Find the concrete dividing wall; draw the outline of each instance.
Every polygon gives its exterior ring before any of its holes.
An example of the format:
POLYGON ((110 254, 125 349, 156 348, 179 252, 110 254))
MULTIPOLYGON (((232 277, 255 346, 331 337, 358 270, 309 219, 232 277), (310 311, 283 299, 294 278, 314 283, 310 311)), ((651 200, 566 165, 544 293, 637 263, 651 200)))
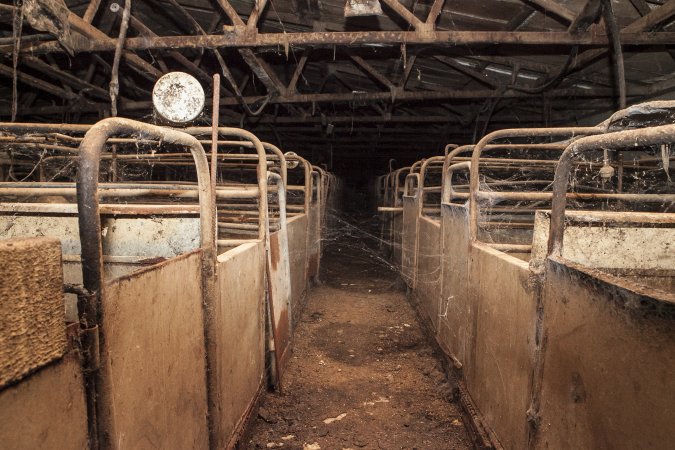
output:
POLYGON ((287 224, 288 230, 289 254, 290 259, 292 303, 291 310, 293 324, 297 323, 304 308, 304 300, 306 296, 308 284, 307 273, 307 241, 308 219, 307 215, 303 214, 289 219, 287 224))
MULTIPOLYGON (((659 214, 660 219, 652 223, 654 214, 604 212, 600 213, 571 211, 566 216, 576 220, 567 224, 564 231, 563 257, 567 260, 590 268, 639 270, 643 271, 672 270, 675 266, 675 214, 659 214), (621 222, 621 216, 634 222, 621 222)), ((546 255, 550 220, 550 211, 536 211, 532 258, 542 262, 546 255)))
POLYGON ((262 241, 258 243, 243 244, 218 256, 217 268, 219 297, 214 309, 213 325, 217 330, 217 357, 215 365, 218 380, 215 394, 219 408, 211 412, 215 417, 217 441, 212 444, 212 448, 229 448, 233 439, 238 437, 245 420, 263 387, 265 376, 265 332, 264 285, 265 251, 262 241))
MULTIPOLYGON (((172 257, 199 248, 199 218, 195 216, 180 216, 132 217, 103 215, 101 226, 104 233, 102 242, 104 255, 159 257, 172 257)), ((0 214, 0 229, 4 238, 35 236, 53 236, 61 241, 63 255, 77 255, 81 254, 78 218, 76 211, 57 215, 53 214, 40 213, 37 207, 33 213, 8 214, 4 213, 0 214)))
POLYGON ((505 448, 514 449, 526 448, 527 442, 527 413, 531 400, 532 377, 535 361, 535 340, 537 299, 530 278, 530 271, 527 262, 475 242, 470 251, 469 300, 475 313, 475 326, 474 341, 465 372, 467 386, 476 405, 483 415, 485 422, 496 434, 505 448))
POLYGON ((675 409, 675 292, 668 295, 649 292, 628 283, 623 288, 601 272, 587 269, 568 261, 550 258, 547 262, 544 296, 544 314, 543 329, 545 341, 538 420, 540 427, 535 448, 579 449, 588 448, 636 449, 661 449, 672 448, 675 438, 673 423, 675 409))
POLYGON ((102 443, 104 448, 136 449, 153 448, 176 449, 208 447, 204 330, 202 309, 201 272, 201 251, 195 251, 123 277, 107 282, 103 305, 101 365, 103 384, 100 395, 106 414, 98 418, 108 437, 102 443))
POLYGON ((440 239, 440 222, 422 216, 419 220, 418 251, 417 260, 417 279, 414 294, 423 311, 431 322, 436 331, 438 328, 439 308, 441 281, 440 249, 439 245, 440 239))

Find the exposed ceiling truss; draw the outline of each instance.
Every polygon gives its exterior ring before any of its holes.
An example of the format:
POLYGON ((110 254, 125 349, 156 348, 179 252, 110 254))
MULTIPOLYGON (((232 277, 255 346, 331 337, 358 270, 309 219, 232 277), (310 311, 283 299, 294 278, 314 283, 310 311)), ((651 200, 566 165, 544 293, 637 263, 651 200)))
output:
POLYGON ((58 12, 47 27, 9 0, 0 0, 0 107, 3 120, 14 112, 20 120, 90 122, 110 114, 110 85, 124 2, 132 1, 127 35, 122 44, 119 96, 116 103, 120 115, 149 119, 152 114, 150 94, 154 80, 172 70, 184 70, 199 79, 208 91, 214 73, 221 74, 221 117, 224 122, 246 125, 273 140, 293 142, 310 131, 316 148, 336 140, 355 146, 373 143, 389 152, 406 141, 420 149, 431 146, 437 149, 450 140, 469 142, 492 127, 578 122, 617 108, 621 91, 631 103, 675 91, 675 31, 672 26, 675 10, 675 1, 621 0, 608 9, 609 0, 525 0, 464 2, 459 0, 381 0, 383 16, 350 18, 344 16, 345 0, 121 0, 121 6, 109 0, 23 0, 58 12), (389 141, 372 137, 396 129, 398 138, 389 141), (617 55, 626 66, 619 74, 616 70, 617 55), (611 32, 612 23, 619 27, 615 37, 611 32), (621 53, 611 44, 620 41, 621 53), (16 80, 16 94, 10 89, 16 80))

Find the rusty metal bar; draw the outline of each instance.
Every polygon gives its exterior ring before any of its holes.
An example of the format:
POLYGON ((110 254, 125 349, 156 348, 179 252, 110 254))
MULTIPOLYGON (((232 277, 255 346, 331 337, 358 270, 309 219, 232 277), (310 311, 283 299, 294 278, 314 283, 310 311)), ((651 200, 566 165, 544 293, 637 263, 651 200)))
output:
MULTIPOLYGON (((99 204, 100 215, 137 215, 141 216, 169 214, 198 214, 200 210, 198 205, 148 204, 99 204)), ((64 203, 4 203, 0 202, 0 211, 11 213, 39 213, 78 214, 78 209, 76 204, 64 203)))
POLYGON ((489 243, 485 243, 490 247, 497 250, 508 253, 530 253, 532 250, 532 245, 522 244, 509 244, 489 243))
MULTIPOLYGON (((268 206, 267 191, 267 161, 264 147, 261 141, 253 134, 243 129, 226 127, 218 127, 218 136, 236 136, 252 143, 253 147, 256 151, 258 161, 257 176, 259 199, 260 224, 265 223, 267 216, 268 206)), ((211 133, 211 127, 189 127, 182 130, 191 135, 196 136, 211 133)), ((264 227, 260 227, 258 235, 261 240, 266 239, 266 231, 264 227)))
POLYGON ((444 177, 441 204, 450 204, 452 199, 458 197, 457 192, 453 190, 452 185, 452 176, 455 171, 460 170, 471 170, 471 162, 467 161, 454 164, 448 166, 444 173, 444 177))

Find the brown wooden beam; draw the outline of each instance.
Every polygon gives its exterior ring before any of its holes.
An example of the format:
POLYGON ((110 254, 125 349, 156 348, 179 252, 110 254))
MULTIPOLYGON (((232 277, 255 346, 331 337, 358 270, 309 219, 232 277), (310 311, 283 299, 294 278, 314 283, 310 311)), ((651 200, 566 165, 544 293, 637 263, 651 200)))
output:
MULTIPOLYGON (((212 81, 211 77, 199 67, 179 52, 174 50, 168 52, 169 55, 177 62, 189 70, 202 80, 202 82, 210 84, 212 81)), ((158 35, 155 33, 138 19, 132 15, 130 18, 130 24, 137 32, 143 36, 151 37, 155 37, 158 35)))
MULTIPOLYGON (((643 33, 650 36, 650 33, 644 33, 672 18, 675 14, 675 0, 670 0, 664 5, 654 9, 649 13, 625 27, 621 31, 621 41, 623 45, 630 44, 623 38, 629 33, 643 33)), ((577 70, 584 67, 599 58, 605 56, 609 51, 608 47, 607 48, 597 49, 588 50, 578 55, 573 64, 570 70, 577 70)), ((662 43, 654 42, 654 45, 662 44, 667 45, 669 43, 662 43)), ((660 33, 651 33, 652 36, 660 33)))
POLYGON ((360 56, 349 53, 350 58, 362 69, 365 73, 370 75, 381 84, 393 92, 397 89, 395 85, 370 64, 362 58, 360 56))
POLYGON ((98 86, 86 82, 78 77, 66 72, 62 71, 43 61, 36 57, 24 55, 21 59, 21 63, 36 70, 38 70, 66 84, 79 90, 85 90, 91 94, 91 95, 103 100, 109 100, 109 95, 108 91, 98 86))
POLYGON ((285 85, 280 81, 273 70, 263 59, 258 57, 250 48, 239 49, 239 52, 245 62, 266 88, 269 94, 276 95, 286 93, 285 85))
POLYGON ((524 6, 522 10, 515 16, 511 18, 504 28, 507 31, 516 31, 537 12, 534 9, 528 6, 524 6))
MULTIPOLYGON (((282 44, 292 46, 302 46, 331 47, 336 45, 357 46, 378 44, 389 45, 399 45, 403 43, 410 45, 503 45, 526 46, 608 46, 607 35, 588 33, 574 35, 564 32, 519 32, 497 31, 437 31, 425 33, 398 31, 367 31, 363 32, 315 32, 293 33, 263 33, 253 36, 245 34, 229 33, 220 35, 148 37, 127 38, 125 48, 132 50, 201 49, 230 48, 236 47, 247 48, 261 47, 275 48, 282 44)), ((620 34, 623 45, 646 46, 675 44, 675 32, 660 32, 648 33, 626 29, 620 34)), ((94 52, 114 50, 116 40, 105 36, 98 36, 93 39, 72 39, 75 52, 94 52)), ((58 43, 31 43, 20 49, 24 53, 46 53, 64 51, 58 43)), ((0 46, 0 53, 11 53, 12 45, 0 46)), ((158 71, 151 66, 153 73, 158 71)))
POLYGON ((286 91, 290 94, 296 94, 296 89, 297 83, 303 71, 309 56, 311 49, 309 48, 304 51, 296 67, 288 87, 286 91))
POLYGON ((568 31, 573 34, 585 31, 593 24, 600 14, 602 6, 601 0, 588 0, 582 9, 569 26, 568 31))
POLYGON ((230 20, 235 27, 245 27, 245 24, 234 8, 230 4, 228 0, 217 0, 218 4, 226 15, 230 20))
MULTIPOLYGON (((23 83, 34 88, 67 100, 71 100, 77 97, 77 95, 53 84, 19 71, 17 71, 17 79, 23 83)), ((14 72, 12 68, 3 64, 0 64, 0 75, 12 78, 14 72)))
POLYGON ((419 19, 410 11, 406 8, 397 0, 380 0, 385 4, 397 14, 400 16, 416 29, 423 27, 424 23, 419 19))
POLYGON ((468 76, 494 89, 495 89, 499 86, 490 80, 485 73, 474 70, 469 67, 464 66, 453 59, 448 57, 437 56, 433 58, 444 64, 463 74, 468 76))
MULTIPOLYGON (((110 38, 104 33, 71 12, 68 17, 72 29, 87 37, 89 42, 106 41, 113 45, 107 51, 114 51, 117 42, 117 38, 110 38)), ((130 51, 126 50, 122 54, 123 58, 143 76, 153 81, 157 78, 161 77, 163 73, 147 62, 130 51)), ((125 40, 125 47, 128 47, 127 43, 130 39, 125 40)), ((82 42, 82 38, 77 40, 82 42)))
POLYGON ((404 89, 407 82, 417 59, 417 56, 414 52, 408 59, 405 65, 404 71, 398 84, 399 88, 404 89))
POLYGON ((248 29, 253 30, 257 28, 258 21, 264 10, 267 4, 267 0, 255 0, 254 6, 252 11, 249 17, 246 25, 248 29))
POLYGON ((546 11, 553 13, 556 16, 563 19, 568 23, 573 22, 577 15, 575 12, 560 4, 553 0, 524 0, 525 3, 533 4, 538 6, 546 11))
MULTIPOLYGON (((520 92, 511 90, 503 92, 496 90, 463 90, 421 91, 412 91, 397 92, 396 101, 458 100, 471 100, 491 98, 533 98, 533 96, 520 92)), ((351 93, 330 93, 283 95, 271 98, 268 103, 277 104, 289 103, 354 102, 391 101, 391 92, 372 92, 356 94, 351 93)), ((581 99, 596 98, 612 98, 615 90, 606 88, 598 89, 554 89, 542 94, 546 98, 577 98, 581 99)), ((152 101, 129 101, 120 103, 119 111, 150 111, 152 107, 152 101)), ((58 114, 71 110, 63 107, 46 106, 44 107, 36 107, 25 113, 40 114, 58 114)), ((108 106, 104 104, 88 104, 86 105, 78 105, 78 110, 82 112, 98 112, 108 106)), ((634 88, 627 93, 632 97, 648 96, 652 92, 647 88, 634 88)), ((237 99, 230 97, 224 97, 219 101, 222 107, 239 105, 237 99)), ((251 104, 265 100, 264 96, 244 97, 246 103, 251 104)), ((542 99, 541 94, 535 97, 542 99)))
POLYGON ((443 6, 446 0, 435 0, 430 10, 426 20, 426 25, 432 27, 432 29, 435 28, 435 24, 442 11, 443 6))
POLYGON ((83 20, 88 23, 92 23, 99 8, 101 0, 90 0, 90 1, 85 12, 83 16, 83 20))

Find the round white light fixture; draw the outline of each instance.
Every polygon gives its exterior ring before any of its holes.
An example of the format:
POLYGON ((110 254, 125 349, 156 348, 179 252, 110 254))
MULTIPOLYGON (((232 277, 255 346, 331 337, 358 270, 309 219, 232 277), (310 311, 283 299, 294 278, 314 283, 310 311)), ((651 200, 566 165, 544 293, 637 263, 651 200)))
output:
POLYGON ((161 77, 155 84, 152 95, 155 111, 163 118, 171 122, 178 123, 184 123, 194 120, 203 110, 205 103, 205 94, 203 89, 197 79, 187 73, 181 72, 170 72, 161 77))

